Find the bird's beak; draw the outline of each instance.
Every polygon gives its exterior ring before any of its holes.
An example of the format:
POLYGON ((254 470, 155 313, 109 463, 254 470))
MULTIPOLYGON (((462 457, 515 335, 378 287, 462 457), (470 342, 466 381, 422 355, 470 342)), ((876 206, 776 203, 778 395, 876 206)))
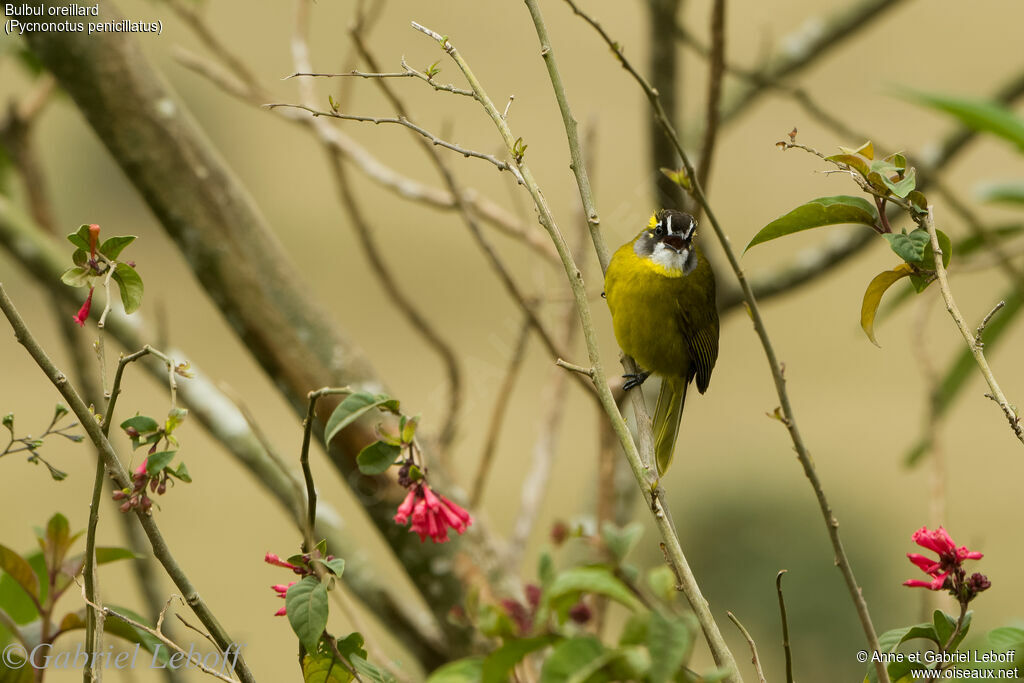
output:
POLYGON ((686 241, 679 235, 672 234, 663 238, 663 243, 674 250, 678 253, 682 252, 687 246, 686 241))

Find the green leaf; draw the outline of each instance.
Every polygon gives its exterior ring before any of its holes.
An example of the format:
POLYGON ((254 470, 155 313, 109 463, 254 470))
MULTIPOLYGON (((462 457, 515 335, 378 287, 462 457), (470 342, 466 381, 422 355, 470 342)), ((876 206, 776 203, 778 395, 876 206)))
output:
POLYGON ((433 671, 427 679, 426 683, 477 683, 481 680, 484 658, 479 656, 475 656, 454 661, 446 664, 433 671))
POLYGON ((72 267, 63 272, 60 279, 65 284, 74 287, 80 287, 89 286, 92 276, 91 271, 83 267, 72 267))
POLYGON ((854 155, 860 155, 864 157, 868 160, 872 160, 874 157, 873 143, 869 140, 864 143, 858 149, 852 149, 841 146, 838 148, 844 153, 854 155))
POLYGON ((166 469, 169 474, 186 483, 191 483, 192 479, 184 462, 180 462, 176 470, 166 469))
POLYGON ((356 392, 345 398, 334 410, 325 427, 325 442, 328 443, 343 429, 373 408, 379 408, 393 412, 398 412, 399 402, 391 397, 384 394, 370 394, 366 392, 356 392))
POLYGON ((620 635, 619 646, 622 647, 642 644, 646 645, 648 637, 648 629, 652 611, 633 613, 626 622, 620 635))
POLYGON ((841 224, 861 224, 874 227, 878 219, 877 211, 871 203, 860 197, 840 195, 815 199, 793 210, 762 228, 745 248, 744 253, 755 245, 798 232, 822 226, 841 224))
POLYGON ((873 278, 866 289, 862 303, 861 318, 861 326, 871 342, 880 347, 875 337, 874 330, 874 322, 877 310, 882 297, 886 290, 902 278, 912 274, 913 270, 907 263, 899 265, 891 271, 884 271, 873 278))
POLYGON ((59 513, 55 513, 48 521, 45 533, 45 541, 47 552, 47 566, 52 569, 59 568, 72 542, 81 534, 76 534, 73 538, 70 532, 69 523, 66 517, 59 513))
POLYGON ((1020 205, 1024 204, 1024 182, 1020 181, 1004 181, 1006 182, 990 183, 979 187, 976 191, 976 195, 979 201, 997 203, 1002 203, 1014 205, 1020 205))
MULTIPOLYGON (((942 255, 943 268, 948 268, 952 255, 953 249, 951 240, 946 234, 939 230, 936 230, 936 235, 942 255)), ((929 236, 922 259, 921 264, 925 269, 935 271, 934 253, 929 236)))
POLYGON ((1024 629, 1013 627, 1002 627, 991 630, 987 635, 987 639, 994 649, 1002 651, 1024 647, 1024 629))
POLYGON ((412 442, 414 438, 420 417, 421 416, 417 415, 404 420, 404 421, 400 428, 401 432, 401 441, 407 444, 412 442))
POLYGON ((916 170, 912 166, 902 177, 895 180, 890 179, 887 174, 882 176, 887 187, 891 190, 893 194, 900 198, 906 198, 910 193, 916 189, 916 170))
POLYGON ((866 159, 854 153, 843 153, 827 157, 825 160, 844 164, 854 169, 866 178, 869 172, 869 167, 866 159))
POLYGON ((582 592, 603 595, 619 602, 632 610, 638 610, 642 608, 641 604, 631 591, 605 567, 579 567, 566 570, 557 576, 545 593, 545 600, 552 601, 573 592, 582 592))
POLYGON ((900 95, 906 99, 933 108, 951 115, 967 126, 978 131, 991 133, 1015 144, 1020 151, 1024 151, 1024 120, 1008 108, 1003 105, 984 100, 949 96, 906 89, 900 95))
POLYGON ((938 609, 933 612, 933 622, 934 630, 937 636, 937 641, 941 646, 949 642, 947 650, 953 652, 968 633, 973 613, 972 611, 968 611, 965 616, 960 631, 951 643, 949 640, 955 631, 957 622, 957 618, 947 614, 938 609))
POLYGON ((112 278, 118 285, 123 306, 126 314, 130 314, 134 312, 140 307, 144 289, 142 280, 134 268, 124 263, 117 263, 112 278))
POLYGON ((75 265, 81 267, 88 269, 87 267, 88 259, 89 258, 87 252, 81 249, 75 249, 72 255, 72 260, 75 265))
POLYGON ((558 639, 555 635, 545 635, 533 638, 517 639, 510 640, 486 657, 483 663, 480 680, 484 683, 504 683, 510 679, 510 672, 525 656, 535 651, 548 646, 558 639))
POLYGON ((164 425, 165 433, 170 434, 185 421, 189 410, 176 407, 170 409, 164 425))
POLYGON ((153 476, 158 474, 166 468, 177 453, 176 449, 169 451, 161 451, 148 456, 146 463, 146 471, 149 476, 153 476))
MULTIPOLYGON (((883 655, 894 653, 903 642, 916 639, 923 639, 938 643, 938 638, 932 623, 924 623, 891 630, 879 635, 879 653, 883 655)), ((865 681, 872 683, 878 683, 875 662, 868 661, 865 681)), ((899 673, 899 669, 892 666, 900 662, 892 662, 887 667, 887 672, 899 673)))
POLYGON ((145 434, 156 431, 159 427, 159 423, 154 419, 150 417, 142 415, 137 415, 123 421, 120 425, 121 429, 126 430, 129 428, 133 428, 141 434, 145 434))
POLYGON ((288 620, 293 630, 308 651, 314 651, 327 624, 328 612, 327 587, 314 576, 306 576, 288 589, 285 600, 288 620))
POLYGON ((676 587, 676 579, 674 573, 667 565, 661 564, 651 569, 647 575, 647 582, 653 592, 657 597, 666 602, 672 602, 677 598, 678 594, 676 587))
POLYGON ((349 657, 350 662, 359 674, 363 676, 364 680, 368 680, 374 683, 394 683, 396 679, 391 675, 365 659, 358 655, 354 654, 349 657))
POLYGON ((672 680, 679 669, 688 659, 693 645, 692 630, 695 626, 692 621, 681 616, 664 614, 659 610, 653 610, 649 621, 647 643, 651 658, 649 680, 653 683, 667 683, 672 680))
POLYGON ((303 659, 302 665, 303 679, 304 683, 347 683, 355 679, 347 667, 335 657, 332 652, 321 652, 311 653, 307 652, 303 659))
POLYGON ((90 227, 88 224, 84 224, 74 233, 72 233, 67 236, 68 241, 78 248, 86 252, 90 252, 90 246, 89 242, 90 238, 90 227))
POLYGON ((35 598, 39 598, 39 579, 27 560, 11 549, 0 544, 0 568, 5 572, 27 593, 35 598))
POLYGON ((129 236, 117 236, 109 238, 102 243, 98 250, 104 256, 112 261, 116 260, 124 248, 133 242, 137 236, 127 235, 129 236))
MULTIPOLYGON (((972 234, 958 241, 957 252, 961 258, 968 256, 983 248, 988 248, 988 241, 985 236, 972 234)), ((1024 224, 1010 224, 998 226, 994 228, 990 228, 986 231, 995 244, 999 244, 1006 240, 1017 236, 1024 233, 1024 224)))
POLYGON ((363 448, 357 456, 357 464, 361 473, 368 476, 380 475, 393 465, 401 452, 401 447, 378 440, 363 448))
POLYGON ((331 573, 338 577, 341 577, 345 568, 345 560, 341 558, 334 558, 329 560, 323 559, 316 559, 315 561, 320 563, 326 567, 331 573))
POLYGON ((621 563, 626 556, 638 541, 643 532, 643 526, 637 521, 620 528, 608 520, 601 525, 601 536, 606 546, 615 558, 617 563, 621 563))
POLYGON ((605 649, 598 639, 591 636, 582 636, 566 640, 558 644, 543 664, 540 675, 540 683, 567 683, 574 680, 581 680, 576 677, 582 672, 589 672, 589 665, 600 658, 605 654, 605 649))
POLYGON ((921 264, 926 245, 930 239, 927 231, 917 228, 909 234, 903 233, 887 233, 882 235, 889 243, 893 251, 908 263, 921 264))

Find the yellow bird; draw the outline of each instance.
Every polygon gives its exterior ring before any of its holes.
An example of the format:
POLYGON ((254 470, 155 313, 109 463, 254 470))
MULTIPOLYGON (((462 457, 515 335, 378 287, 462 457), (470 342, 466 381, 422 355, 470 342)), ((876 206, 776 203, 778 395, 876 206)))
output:
POLYGON ((662 209, 653 214, 646 228, 616 251, 609 264, 605 279, 605 293, 612 317, 615 336, 622 350, 636 361, 640 372, 627 376, 626 390, 640 385, 652 372, 662 377, 663 382, 653 420, 658 475, 666 471, 672 459, 688 385, 696 378, 698 392, 706 392, 718 354, 719 324, 715 294, 715 278, 709 263, 695 243, 697 222, 690 214, 670 209, 662 209))

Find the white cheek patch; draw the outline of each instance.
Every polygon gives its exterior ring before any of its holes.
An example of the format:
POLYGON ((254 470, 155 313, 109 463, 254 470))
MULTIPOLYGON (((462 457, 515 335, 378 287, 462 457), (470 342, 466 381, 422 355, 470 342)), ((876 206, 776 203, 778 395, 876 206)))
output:
POLYGON ((652 261, 667 270, 681 272, 686 276, 693 271, 697 264, 697 259, 695 254, 688 248, 678 252, 666 246, 662 243, 657 243, 651 256, 652 261))

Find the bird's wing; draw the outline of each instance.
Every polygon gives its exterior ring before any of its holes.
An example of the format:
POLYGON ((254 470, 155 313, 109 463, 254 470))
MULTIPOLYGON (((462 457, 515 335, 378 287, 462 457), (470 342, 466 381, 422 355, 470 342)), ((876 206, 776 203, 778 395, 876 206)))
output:
POLYGON ((679 328, 682 337, 685 341, 692 364, 691 368, 694 374, 699 392, 704 393, 709 385, 711 374, 717 360, 719 345, 719 321, 717 313, 712 302, 710 309, 711 315, 696 317, 689 311, 680 307, 678 320, 679 328))

